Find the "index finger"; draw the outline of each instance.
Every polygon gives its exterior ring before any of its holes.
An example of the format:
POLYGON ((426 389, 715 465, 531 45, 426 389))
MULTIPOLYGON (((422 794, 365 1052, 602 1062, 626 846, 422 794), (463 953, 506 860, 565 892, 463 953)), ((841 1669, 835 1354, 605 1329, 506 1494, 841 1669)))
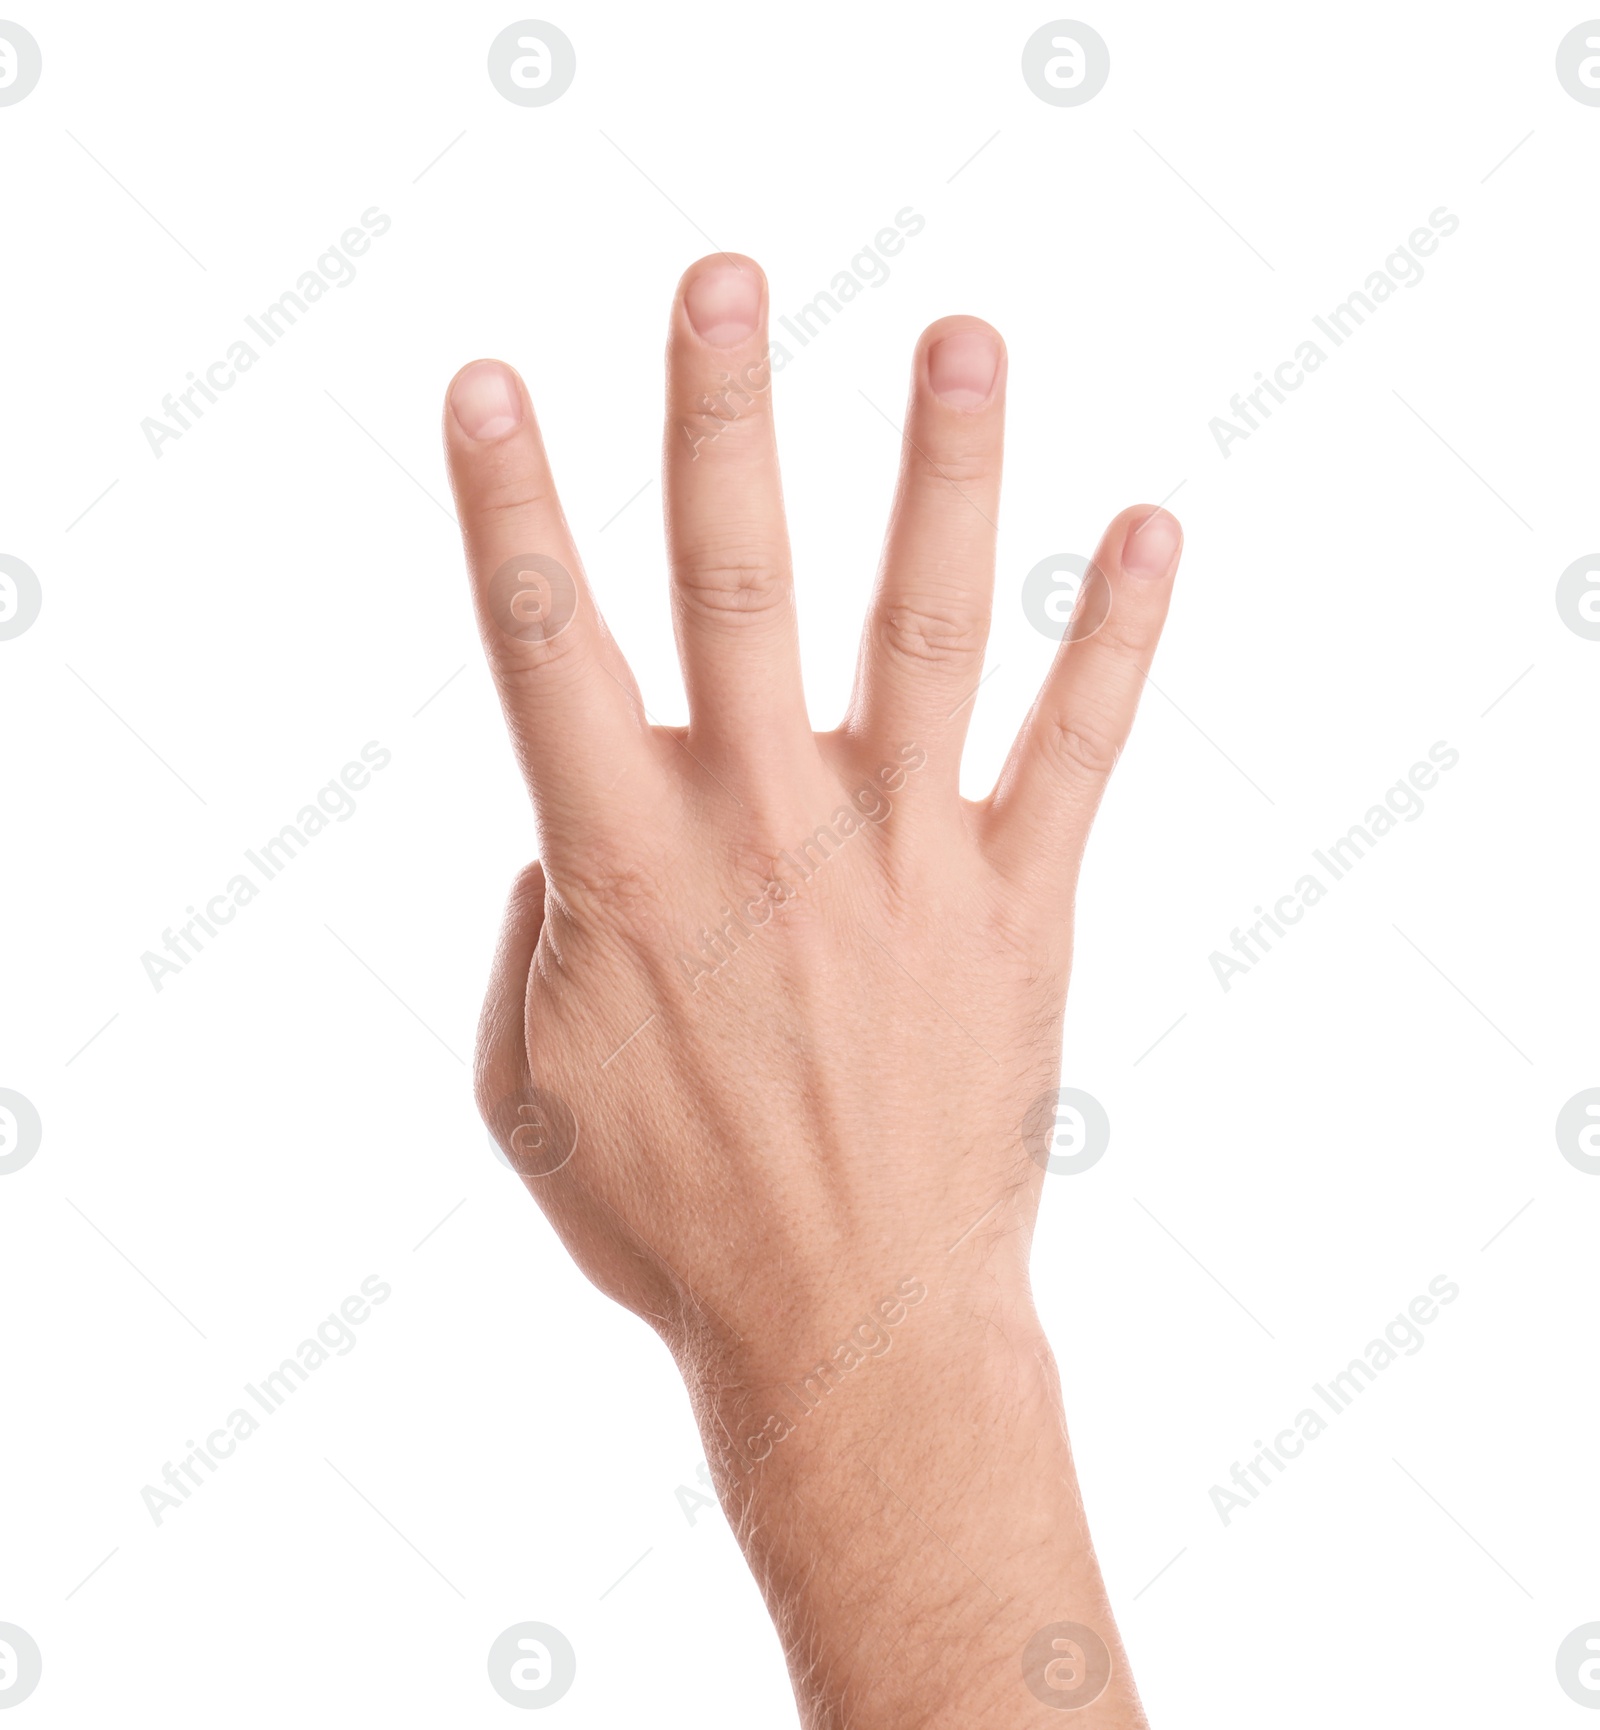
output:
POLYGON ((645 718, 631 674, 598 614, 558 500, 539 429, 525 387, 513 369, 495 360, 481 360, 465 366, 450 384, 444 416, 445 443, 481 633, 516 754, 546 830, 596 821, 606 808, 605 788, 649 758, 645 718))

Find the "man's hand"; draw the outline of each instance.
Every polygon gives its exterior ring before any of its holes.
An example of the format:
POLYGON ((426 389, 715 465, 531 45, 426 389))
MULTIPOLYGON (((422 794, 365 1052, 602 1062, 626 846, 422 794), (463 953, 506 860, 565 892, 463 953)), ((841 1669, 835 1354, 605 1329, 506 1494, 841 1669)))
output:
POLYGON ((940 320, 917 345, 899 481, 847 718, 820 735, 807 718, 772 414, 764 277, 751 260, 717 254, 688 271, 672 310, 663 480, 677 638, 691 709, 688 729, 655 727, 586 587, 524 386, 497 361, 468 365, 451 384, 444 431, 484 643, 538 817, 541 859, 515 883, 479 1033, 477 1092, 486 1119, 587 1276, 659 1331, 685 1375, 722 1497, 782 1635, 804 1721, 811 1727, 1049 1723, 1063 1707, 1094 1727, 1143 1724, 1083 1522, 1052 1362, 1032 1307, 1026 1267, 1054 1117, 1075 882, 1091 818, 1129 729, 1168 605, 1181 531, 1165 511, 1138 506, 1107 528, 1055 666, 988 800, 963 800, 957 770, 988 631, 1001 465, 1005 354, 997 333, 974 318, 940 320))

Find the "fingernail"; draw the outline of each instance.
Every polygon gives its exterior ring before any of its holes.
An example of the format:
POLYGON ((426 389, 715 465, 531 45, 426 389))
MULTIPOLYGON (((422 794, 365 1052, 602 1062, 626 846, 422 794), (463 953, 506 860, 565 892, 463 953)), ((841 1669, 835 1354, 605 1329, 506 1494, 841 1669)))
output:
POLYGON ((1128 535, 1123 548, 1122 565, 1125 572, 1135 577, 1153 579, 1165 576, 1174 564, 1181 545, 1181 529, 1175 518, 1157 506, 1139 521, 1128 535))
POLYGON ((746 339, 755 331, 760 312, 761 280, 753 270, 742 270, 730 264, 707 268, 686 286, 684 294, 685 308, 692 326, 701 338, 717 346, 730 347, 746 339))
POLYGON ((522 421, 522 399, 516 380, 509 368, 496 361, 481 361, 466 368, 457 378, 451 392, 451 406, 456 419, 467 436, 481 442, 498 439, 513 430, 522 421))
POLYGON ((937 340, 928 352, 928 371, 931 388, 940 399, 953 406, 970 410, 982 406, 990 397, 998 370, 999 347, 992 333, 982 330, 967 330, 950 334, 937 340))

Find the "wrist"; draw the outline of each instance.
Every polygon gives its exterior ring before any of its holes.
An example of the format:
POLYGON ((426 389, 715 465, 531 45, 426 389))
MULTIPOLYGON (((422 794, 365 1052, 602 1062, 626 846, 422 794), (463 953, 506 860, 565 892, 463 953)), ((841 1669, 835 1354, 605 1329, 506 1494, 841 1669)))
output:
POLYGON ((1081 1724, 1141 1723, 1090 1545, 1062 1413, 1054 1362, 1025 1290, 935 1286, 910 1278, 883 1280, 865 1304, 785 1319, 764 1338, 700 1362, 690 1385, 721 1498, 784 1639, 807 1725, 832 1725, 845 1698, 863 1725, 1013 1722, 1038 1708, 1024 1686, 1024 1651, 1040 1630, 1065 1621, 1095 1629, 1118 1675, 1081 1724), (893 1664, 876 1661, 893 1647, 893 1664))
POLYGON ((733 1477, 751 1477, 793 1440, 824 1449, 853 1446, 880 1430, 889 1415, 924 1424, 932 1441, 940 1435, 939 1413, 950 1411, 952 1399, 991 1398, 1061 1427, 1053 1360, 1025 1285, 929 1279, 885 1268, 841 1282, 835 1294, 790 1304, 775 1303, 753 1323, 748 1308, 741 1319, 748 1332, 733 1340, 722 1329, 706 1330, 674 1348, 702 1426, 733 1477))

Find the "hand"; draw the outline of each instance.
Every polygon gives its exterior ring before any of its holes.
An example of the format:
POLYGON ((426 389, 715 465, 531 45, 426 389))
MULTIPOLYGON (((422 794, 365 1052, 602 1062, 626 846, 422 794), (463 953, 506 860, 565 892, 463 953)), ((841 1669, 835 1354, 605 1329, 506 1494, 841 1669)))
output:
POLYGON ((1026 1268, 1050 1133, 1059 1066, 1075 881, 1091 819, 1130 726, 1168 605, 1181 531, 1165 511, 1126 510, 1107 528, 1058 659, 987 801, 961 798, 958 765, 988 635, 1007 359, 997 333, 972 317, 938 321, 916 347, 898 486, 846 720, 817 735, 805 711, 767 361, 765 281, 753 261, 717 254, 690 268, 671 310, 664 487, 675 624, 692 719, 686 729, 654 727, 585 584, 523 383, 498 361, 473 362, 451 384, 443 427, 483 640, 538 819, 541 858, 514 885, 480 1029, 476 1087, 484 1115, 585 1274, 658 1330, 684 1374, 727 1510, 776 1618, 807 1725, 1018 1724, 1097 1693, 1080 1724, 1143 1723, 1083 1524, 1050 1356, 1032 1308, 1026 1268))

